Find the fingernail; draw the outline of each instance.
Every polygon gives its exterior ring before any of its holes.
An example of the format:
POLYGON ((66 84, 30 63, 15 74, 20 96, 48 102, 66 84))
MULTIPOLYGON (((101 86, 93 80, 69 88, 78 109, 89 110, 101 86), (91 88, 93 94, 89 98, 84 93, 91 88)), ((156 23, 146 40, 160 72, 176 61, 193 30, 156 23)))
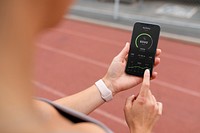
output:
POLYGON ((126 46, 129 45, 131 44, 128 42, 126 42, 126 46))
POLYGON ((150 73, 149 69, 146 69, 146 74, 145 72, 146 76, 148 76, 150 75, 150 73))

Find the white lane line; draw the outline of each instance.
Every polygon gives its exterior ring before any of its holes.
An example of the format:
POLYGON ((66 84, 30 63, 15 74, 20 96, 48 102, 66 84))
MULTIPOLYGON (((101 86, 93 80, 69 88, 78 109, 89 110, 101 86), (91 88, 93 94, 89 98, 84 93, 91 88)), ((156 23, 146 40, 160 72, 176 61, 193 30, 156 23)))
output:
POLYGON ((200 66, 200 62, 190 58, 178 56, 176 55, 164 53, 165 54, 162 54, 163 57, 175 60, 190 64, 200 66))
POLYGON ((181 92, 192 96, 200 98, 200 93, 199 93, 188 88, 185 88, 175 85, 165 82, 164 82, 160 80, 155 80, 153 83, 157 84, 161 86, 163 86, 167 88, 169 88, 173 90, 181 92))
MULTIPOLYGON (((65 94, 53 88, 41 83, 37 81, 32 81, 34 85, 38 87, 38 88, 50 93, 56 96, 61 97, 65 97, 68 95, 66 94, 65 94)), ((127 125, 125 121, 126 120, 124 120, 109 113, 100 109, 97 109, 93 111, 95 113, 103 116, 109 119, 122 125, 127 127, 127 125)))
POLYGON ((87 39, 89 39, 97 41, 104 43, 107 43, 119 46, 121 46, 116 44, 119 44, 119 42, 114 40, 108 39, 106 39, 102 37, 102 38, 95 36, 82 33, 71 30, 55 29, 57 28, 51 30, 53 30, 54 31, 70 35, 81 37, 87 39))
MULTIPOLYGON (((72 58, 83 61, 84 62, 86 62, 94 65, 97 66, 104 68, 106 68, 107 69, 109 65, 105 63, 101 63, 101 62, 86 58, 86 57, 76 55, 76 54, 71 53, 60 50, 58 50, 54 48, 47 46, 42 45, 38 45, 38 47, 43 48, 41 49, 47 50, 51 52, 55 52, 55 53, 66 56, 72 58)), ((195 91, 192 91, 192 89, 188 88, 181 87, 177 85, 171 84, 163 81, 157 82, 159 81, 155 82, 160 85, 168 88, 172 90, 178 91, 184 93, 188 95, 195 96, 199 98, 200 93, 195 91)))
POLYGON ((109 65, 95 60, 91 59, 81 56, 78 55, 70 52, 62 51, 64 50, 55 49, 55 48, 44 45, 38 45, 38 47, 39 47, 46 50, 56 53, 58 53, 58 54, 66 56, 72 58, 83 61, 84 62, 85 62, 98 66, 105 68, 108 68, 109 65))
POLYGON ((99 109, 96 109, 94 112, 108 118, 118 123, 122 124, 122 125, 127 127, 126 121, 122 119, 111 114, 99 109))
MULTIPOLYGON (((102 42, 103 43, 107 43, 117 46, 123 46, 118 44, 120 43, 113 41, 115 40, 104 39, 106 38, 101 38, 94 36, 90 35, 89 37, 87 34, 84 34, 77 32, 67 30, 66 32, 66 30, 58 29, 53 29, 53 31, 59 32, 72 35, 80 37, 87 39, 89 39, 102 42)), ((200 66, 200 62, 191 58, 184 57, 175 55, 173 54, 169 54, 165 53, 161 55, 166 58, 180 61, 186 63, 194 65, 200 66)))
POLYGON ((40 89, 41 89, 54 95, 60 97, 64 97, 68 95, 66 94, 65 94, 61 92, 60 92, 53 88, 43 84, 37 81, 32 80, 32 83, 40 89))

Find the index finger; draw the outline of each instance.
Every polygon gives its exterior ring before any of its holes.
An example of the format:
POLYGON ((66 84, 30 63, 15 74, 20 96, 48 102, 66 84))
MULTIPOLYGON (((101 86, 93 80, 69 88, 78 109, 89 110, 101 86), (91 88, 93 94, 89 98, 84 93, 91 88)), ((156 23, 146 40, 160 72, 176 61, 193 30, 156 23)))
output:
POLYGON ((150 91, 149 89, 150 87, 150 73, 149 69, 146 69, 144 75, 143 81, 139 95, 145 97, 143 96, 147 96, 150 91))

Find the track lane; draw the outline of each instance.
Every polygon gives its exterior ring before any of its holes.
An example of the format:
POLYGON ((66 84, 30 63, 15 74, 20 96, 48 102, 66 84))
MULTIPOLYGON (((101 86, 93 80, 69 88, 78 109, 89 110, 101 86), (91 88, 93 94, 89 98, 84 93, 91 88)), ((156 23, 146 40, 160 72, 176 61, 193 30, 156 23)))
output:
MULTIPOLYGON (((36 55, 35 78, 40 82, 58 90, 58 91, 69 95, 79 91, 89 86, 104 75, 108 65, 116 54, 121 50, 124 45, 125 41, 129 40, 131 33, 127 31, 119 30, 102 26, 76 21, 67 20, 62 22, 57 28, 50 30, 47 34, 42 36, 38 41, 38 51, 36 55)), ((170 87, 179 88, 181 90, 185 89, 191 92, 199 93, 200 84, 198 79, 200 72, 199 68, 200 52, 200 48, 195 46, 188 45, 184 45, 184 43, 166 39, 161 37, 159 45, 163 52, 161 65, 156 69, 160 74, 157 80, 152 82, 152 88, 157 88, 152 90, 158 99, 164 103, 164 114, 159 124, 154 131, 166 133, 170 132, 174 133, 178 132, 187 133, 191 131, 196 132, 200 131, 200 126, 198 126, 198 119, 200 115, 199 98, 189 94, 172 89, 170 87), (163 81, 169 85, 161 84, 163 81), (158 81, 162 81, 159 85, 158 81)), ((110 103, 103 105, 100 109, 123 119, 123 113, 122 109, 124 104, 125 98, 133 93, 138 93, 138 86, 136 89, 125 92, 116 96, 115 100, 110 103)), ((104 122, 117 132, 128 132, 127 128, 105 118, 103 118, 99 115, 94 113, 93 116, 104 122)), ((59 97, 49 93, 47 94, 38 86, 38 95, 47 97, 51 99, 55 99, 59 97)))

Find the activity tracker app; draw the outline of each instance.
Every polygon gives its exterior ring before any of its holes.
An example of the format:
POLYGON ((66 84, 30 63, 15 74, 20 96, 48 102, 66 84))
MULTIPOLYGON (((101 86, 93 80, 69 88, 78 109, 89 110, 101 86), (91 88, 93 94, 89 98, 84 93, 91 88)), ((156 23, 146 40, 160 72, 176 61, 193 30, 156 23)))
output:
POLYGON ((135 24, 133 30, 130 49, 129 51, 127 63, 125 71, 127 74, 143 77, 144 73, 145 70, 148 69, 150 70, 151 77, 152 75, 155 57, 158 41, 160 33, 160 26, 153 24, 151 24, 138 22, 136 23, 135 24))

